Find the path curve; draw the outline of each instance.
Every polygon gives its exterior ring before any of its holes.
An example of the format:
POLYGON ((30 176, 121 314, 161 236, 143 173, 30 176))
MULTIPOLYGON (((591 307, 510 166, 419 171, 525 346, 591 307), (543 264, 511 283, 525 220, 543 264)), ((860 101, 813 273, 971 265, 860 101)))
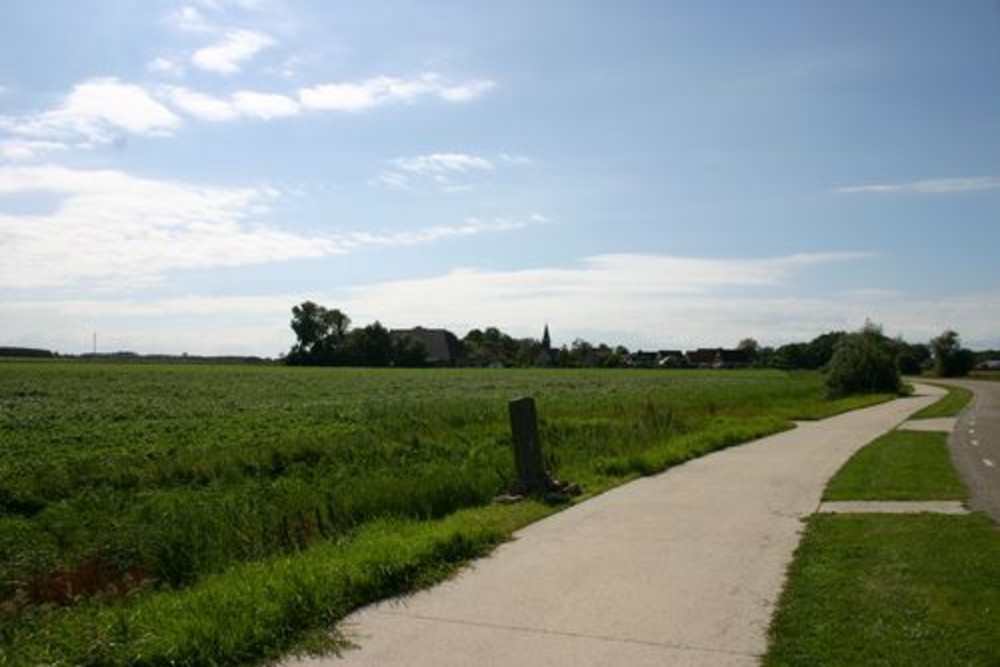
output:
POLYGON ((917 395, 816 422, 803 422, 795 429, 696 459, 658 475, 629 483, 520 530, 514 540, 462 571, 456 578, 410 597, 381 603, 352 614, 340 627, 360 648, 335 657, 290 660, 287 666, 477 667, 710 665, 716 667, 755 665, 766 648, 766 632, 805 518, 817 509, 825 483, 855 451, 945 393, 940 388, 918 385, 917 395))

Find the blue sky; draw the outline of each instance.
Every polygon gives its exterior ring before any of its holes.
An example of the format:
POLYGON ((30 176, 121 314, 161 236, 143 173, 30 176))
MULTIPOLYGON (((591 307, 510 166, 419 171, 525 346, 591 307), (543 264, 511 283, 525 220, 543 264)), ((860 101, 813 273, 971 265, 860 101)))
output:
POLYGON ((495 325, 518 336, 538 336, 547 321, 558 344, 578 337, 649 348, 731 345, 749 335, 768 345, 809 338, 832 329, 856 329, 869 317, 890 334, 921 342, 951 326, 973 347, 1000 346, 1000 10, 996 0, 864 2, 324 2, 249 0, 5 2, 0 10, 0 344, 43 346, 70 353, 89 350, 95 330, 102 350, 276 355, 291 345, 290 307, 307 298, 344 310, 359 324, 446 326, 463 335, 470 327, 495 325))

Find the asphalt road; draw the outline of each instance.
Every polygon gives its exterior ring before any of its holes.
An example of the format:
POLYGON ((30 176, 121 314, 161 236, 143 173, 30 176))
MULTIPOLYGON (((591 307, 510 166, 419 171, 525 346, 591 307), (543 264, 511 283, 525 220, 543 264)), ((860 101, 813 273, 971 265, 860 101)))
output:
POLYGON ((950 379, 946 382, 975 391, 975 397, 970 405, 959 418, 949 441, 952 459, 970 490, 970 509, 987 512, 996 522, 1000 524, 1000 382, 950 379))

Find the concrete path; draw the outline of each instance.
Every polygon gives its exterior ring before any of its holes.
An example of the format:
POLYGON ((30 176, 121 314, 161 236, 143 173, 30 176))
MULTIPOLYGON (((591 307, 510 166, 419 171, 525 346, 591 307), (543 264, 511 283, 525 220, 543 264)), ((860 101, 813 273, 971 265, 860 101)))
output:
POLYGON ((896 514, 928 513, 945 514, 967 514, 971 512, 959 501, 830 501, 821 503, 817 511, 819 513, 848 513, 852 514, 863 513, 896 514))
POLYGON ((853 452, 932 402, 944 391, 920 385, 916 396, 817 422, 806 422, 789 431, 697 459, 655 477, 637 480, 523 529, 516 538, 449 581, 408 598, 379 604, 352 615, 341 627, 360 648, 336 657, 290 661, 287 665, 447 667, 664 666, 753 666, 766 648, 766 631, 802 526, 801 519, 817 510, 824 484, 853 452))

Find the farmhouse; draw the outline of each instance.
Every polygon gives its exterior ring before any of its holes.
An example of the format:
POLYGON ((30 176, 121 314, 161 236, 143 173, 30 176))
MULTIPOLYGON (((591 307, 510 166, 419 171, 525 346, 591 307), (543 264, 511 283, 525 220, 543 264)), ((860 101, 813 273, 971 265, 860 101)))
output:
POLYGON ((743 350, 716 348, 700 348, 686 353, 687 360, 690 365, 697 368, 742 368, 750 365, 750 359, 743 350))
POLYGON ((460 352, 460 344, 456 336, 448 330, 442 329, 430 329, 417 326, 411 329, 395 329, 390 331, 390 336, 394 339, 406 338, 419 343, 423 346, 426 352, 426 364, 437 366, 456 366, 460 352))

